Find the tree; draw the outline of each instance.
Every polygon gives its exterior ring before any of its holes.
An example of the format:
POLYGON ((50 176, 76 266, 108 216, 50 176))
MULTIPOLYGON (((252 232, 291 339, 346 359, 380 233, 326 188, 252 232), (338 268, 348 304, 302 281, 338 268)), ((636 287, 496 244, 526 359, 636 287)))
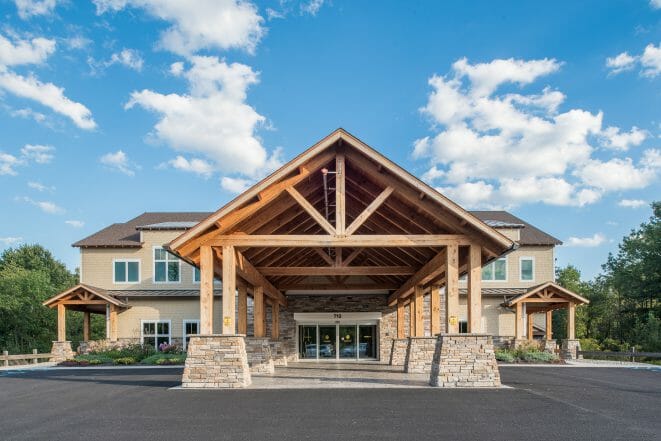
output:
MULTIPOLYGON (((556 268, 556 283, 565 288, 585 297, 589 286, 586 282, 581 281, 581 274, 579 270, 571 264, 563 268, 556 268)), ((553 312, 553 335, 557 338, 566 338, 567 330, 567 313, 566 309, 560 309, 553 312)), ((575 325, 576 338, 580 338, 587 337, 587 312, 585 307, 576 308, 575 325)))

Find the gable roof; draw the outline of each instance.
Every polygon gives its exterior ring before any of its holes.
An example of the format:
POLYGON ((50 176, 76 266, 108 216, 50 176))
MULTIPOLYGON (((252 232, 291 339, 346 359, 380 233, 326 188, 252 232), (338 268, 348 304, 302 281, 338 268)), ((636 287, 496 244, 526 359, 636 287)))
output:
POLYGON ((520 229, 520 238, 517 242, 521 245, 559 245, 563 244, 560 240, 543 231, 523 220, 506 211, 471 211, 471 213, 486 223, 497 229, 502 228, 516 228, 520 229))
MULTIPOLYGON (((565 288, 554 282, 546 282, 539 285, 531 287, 525 292, 508 299, 503 305, 510 307, 530 297, 542 292, 546 289, 562 297, 570 299, 580 304, 586 304, 590 303, 589 300, 570 290, 565 288)), ((553 299, 548 301, 552 303, 553 299)))
POLYGON ((139 229, 152 230, 183 230, 195 224, 211 214, 208 212, 146 212, 124 223, 115 223, 71 245, 75 247, 96 247, 137 248, 141 247, 140 236, 139 229))
POLYGON ((101 288, 85 284, 79 284, 58 294, 48 299, 41 304, 52 307, 61 299, 77 291, 81 291, 89 293, 110 304, 122 307, 127 307, 128 305, 122 301, 116 298, 106 290, 101 288))

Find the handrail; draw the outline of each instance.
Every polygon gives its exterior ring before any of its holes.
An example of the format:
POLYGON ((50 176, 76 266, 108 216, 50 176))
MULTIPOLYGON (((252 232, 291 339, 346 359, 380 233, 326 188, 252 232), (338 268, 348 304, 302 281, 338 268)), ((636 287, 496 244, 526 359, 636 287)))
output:
POLYGON ((37 364, 39 359, 48 359, 52 357, 52 353, 38 353, 37 349, 33 349, 32 354, 19 354, 9 355, 7 351, 3 351, 0 357, 0 361, 2 361, 4 366, 7 367, 9 366, 9 361, 31 360, 33 364, 37 364))

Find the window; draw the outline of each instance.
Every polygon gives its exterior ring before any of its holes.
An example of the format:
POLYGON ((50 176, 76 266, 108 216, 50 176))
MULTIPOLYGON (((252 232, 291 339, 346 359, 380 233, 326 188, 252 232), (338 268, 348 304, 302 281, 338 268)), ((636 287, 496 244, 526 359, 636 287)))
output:
POLYGON ((199 268, 195 267, 193 267, 193 282, 196 283, 200 283, 201 278, 201 274, 199 268))
POLYGON ((176 283, 180 282, 180 259, 162 248, 154 248, 154 282, 163 283, 176 283))
POLYGON ((489 281, 507 281, 507 258, 500 258, 482 268, 482 280, 489 281))
POLYGON ((142 330, 141 337, 143 345, 150 345, 158 350, 159 346, 164 343, 170 344, 170 320, 165 321, 142 321, 142 330))
POLYGON ((530 257, 520 257, 520 281, 534 281, 534 258, 530 257))
POLYGON ((459 333, 468 333, 468 328, 467 321, 459 321, 459 333))
POLYGON ((183 320, 183 333, 184 349, 186 348, 190 339, 190 335, 199 334, 199 320, 183 320))
POLYGON ((134 283, 139 282, 140 266, 140 262, 137 260, 113 260, 113 279, 114 283, 134 283))

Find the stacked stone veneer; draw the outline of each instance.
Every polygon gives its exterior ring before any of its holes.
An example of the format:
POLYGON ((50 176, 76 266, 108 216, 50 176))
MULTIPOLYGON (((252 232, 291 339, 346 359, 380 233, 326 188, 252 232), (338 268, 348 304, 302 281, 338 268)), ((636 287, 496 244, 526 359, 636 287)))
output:
MULTIPOLYGON (((577 350, 580 351, 580 340, 571 339, 573 340, 567 339, 563 339, 561 342, 561 346, 560 355, 562 359, 567 360, 572 360, 577 359, 577 350)), ((583 358, 581 354, 578 358, 581 359, 583 358)))
POLYGON ((551 353, 551 354, 555 354, 558 348, 557 342, 554 340, 548 340, 544 339, 541 344, 541 348, 543 351, 551 353))
POLYGON ((271 340, 270 342, 271 352, 274 364, 274 366, 288 366, 288 360, 286 352, 285 353, 283 342, 280 340, 271 340))
POLYGON ((198 335, 191 337, 189 341, 186 361, 182 378, 182 388, 243 388, 251 385, 251 378, 244 339, 243 335, 198 335))
POLYGON ((247 359, 251 374, 274 374, 274 361, 272 357, 271 346, 268 338, 246 337, 245 340, 247 359))
POLYGON ((406 363, 406 356, 409 342, 408 338, 403 339, 392 339, 392 347, 391 351, 389 364, 393 366, 404 366, 406 363))
POLYGON ((60 362, 65 361, 74 357, 76 355, 72 349, 71 342, 69 341, 52 341, 51 355, 50 362, 60 362))
POLYGON ((492 336, 484 334, 440 334, 437 339, 430 376, 430 382, 431 386, 448 388, 463 387, 501 387, 499 371, 494 352, 492 336))
POLYGON ((438 339, 437 337, 410 337, 408 340, 405 365, 405 373, 430 373, 438 339))

